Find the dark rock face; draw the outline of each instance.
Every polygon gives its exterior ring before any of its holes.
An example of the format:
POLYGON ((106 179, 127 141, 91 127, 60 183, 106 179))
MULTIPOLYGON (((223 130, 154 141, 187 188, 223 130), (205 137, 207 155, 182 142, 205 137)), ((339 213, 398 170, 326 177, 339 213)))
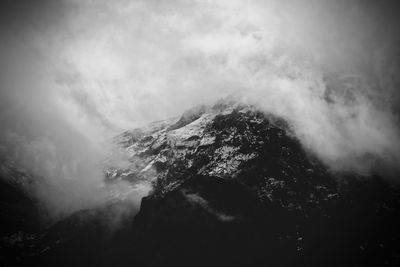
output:
POLYGON ((109 230, 104 219, 116 207, 124 204, 117 202, 95 210, 77 213, 47 229, 36 243, 38 253, 31 257, 26 257, 22 264, 40 263, 45 265, 106 266, 166 266, 170 265, 201 266, 225 265, 238 266, 398 266, 400 262, 400 198, 397 190, 378 177, 364 177, 332 173, 316 159, 304 151, 283 120, 257 111, 252 107, 223 101, 212 107, 202 107, 188 112, 178 120, 155 123, 146 128, 126 132, 114 139, 121 148, 129 153, 131 165, 124 169, 107 168, 107 181, 124 180, 134 183, 151 180, 154 189, 142 202, 139 213, 134 217, 126 217, 117 229, 109 230))
POLYGON ((30 188, 32 179, 24 172, 16 169, 6 162, 2 162, 0 166, 0 216, 1 220, 0 235, 0 264, 7 266, 12 266, 20 262, 22 258, 30 256, 33 252, 32 248, 38 232, 42 229, 42 223, 39 216, 39 210, 36 204, 36 200, 32 197, 26 189, 30 188))
MULTIPOLYGON (((290 265, 337 266, 399 264, 399 231, 396 226, 400 209, 397 192, 378 177, 335 177, 320 163, 306 154, 284 121, 259 113, 251 108, 238 106, 230 110, 219 110, 215 116, 208 121, 201 132, 186 138, 183 142, 198 141, 195 145, 182 145, 185 150, 182 157, 170 156, 165 167, 166 173, 156 180, 154 193, 143 200, 141 209, 135 220, 135 226, 142 235, 143 242, 153 249, 143 251, 150 264, 177 263, 195 265, 260 265, 285 266, 290 265), (202 140, 211 137, 213 141, 202 146, 202 140)), ((165 153, 174 153, 174 146, 165 146, 165 153)))

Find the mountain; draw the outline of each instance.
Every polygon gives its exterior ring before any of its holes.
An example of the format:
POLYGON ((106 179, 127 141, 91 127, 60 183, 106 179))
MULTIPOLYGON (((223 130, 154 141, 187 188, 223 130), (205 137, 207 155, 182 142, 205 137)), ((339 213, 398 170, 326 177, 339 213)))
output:
POLYGON ((151 183, 153 188, 149 195, 143 198, 138 215, 129 214, 122 217, 116 227, 110 227, 110 217, 119 216, 119 211, 129 209, 129 205, 123 200, 114 201, 95 209, 79 211, 47 228, 35 240, 35 253, 22 259, 20 265, 36 264, 66 266, 166 266, 171 265, 202 266, 224 265, 237 266, 382 266, 398 266, 400 262, 400 215, 400 198, 398 189, 378 176, 366 177, 354 174, 333 172, 310 153, 304 150, 292 131, 290 125, 282 119, 259 111, 254 107, 229 98, 218 101, 214 106, 199 106, 185 112, 180 118, 152 123, 145 127, 124 132, 112 140, 118 148, 128 154, 128 164, 122 168, 106 166, 106 182, 111 184, 123 181, 127 184, 137 185, 151 183))
POLYGON ((0 212, 1 216, 0 239, 0 264, 7 266, 11 266, 20 261, 22 257, 26 257, 32 253, 31 248, 34 244, 37 233, 41 231, 42 225, 40 214, 40 210, 37 205, 37 201, 31 193, 33 185, 33 179, 28 173, 15 167, 12 163, 7 160, 2 160, 0 167, 0 212))

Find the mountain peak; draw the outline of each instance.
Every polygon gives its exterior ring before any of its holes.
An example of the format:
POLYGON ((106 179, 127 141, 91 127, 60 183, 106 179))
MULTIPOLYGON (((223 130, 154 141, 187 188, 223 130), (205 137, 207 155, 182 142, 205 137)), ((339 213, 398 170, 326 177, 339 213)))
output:
POLYGON ((281 118, 261 112, 255 107, 235 97, 218 100, 216 104, 197 106, 183 113, 181 117, 155 122, 143 127, 127 131, 114 138, 114 144, 127 155, 127 163, 123 167, 105 166, 106 184, 111 185, 123 181, 122 185, 131 188, 150 183, 153 189, 142 199, 139 212, 133 218, 131 206, 121 199, 93 209, 79 211, 50 227, 27 244, 33 256, 26 256, 39 262, 62 263, 66 265, 124 265, 128 264, 143 266, 186 265, 202 266, 209 265, 254 265, 291 266, 296 265, 321 266, 366 265, 372 262, 379 264, 387 262, 394 267, 398 262, 400 234, 398 229, 400 205, 398 192, 379 177, 368 178, 347 174, 340 180, 319 160, 306 152, 292 132, 289 124, 281 118), (121 214, 125 214, 119 226, 111 232, 108 228, 110 217, 121 218, 121 214), (98 262, 99 255, 104 255, 105 261, 98 262))

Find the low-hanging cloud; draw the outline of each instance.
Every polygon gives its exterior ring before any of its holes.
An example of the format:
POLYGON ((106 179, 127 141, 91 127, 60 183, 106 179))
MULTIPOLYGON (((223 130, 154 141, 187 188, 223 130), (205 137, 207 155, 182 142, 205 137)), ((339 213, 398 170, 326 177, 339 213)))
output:
POLYGON ((155 120, 175 116, 194 105, 212 102, 219 98, 238 91, 248 101, 259 106, 262 110, 282 116, 290 122, 296 135, 306 149, 320 157, 327 165, 336 170, 354 171, 366 174, 377 172, 397 173, 397 163, 400 159, 399 124, 399 36, 396 30, 398 9, 392 1, 302 1, 188 1, 184 0, 168 1, 46 1, 7 1, 1 4, 1 96, 1 152, 45 181, 38 192, 52 213, 67 213, 80 208, 96 205, 110 197, 102 185, 103 175, 99 163, 110 153, 106 140, 123 130, 133 128, 155 120))

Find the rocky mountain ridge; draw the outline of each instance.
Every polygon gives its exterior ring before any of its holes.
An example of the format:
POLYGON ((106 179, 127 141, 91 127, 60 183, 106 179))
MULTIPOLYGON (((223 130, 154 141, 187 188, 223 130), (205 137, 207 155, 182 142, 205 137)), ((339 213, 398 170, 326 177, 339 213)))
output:
POLYGON ((65 265, 126 266, 135 264, 139 266, 184 265, 198 266, 211 265, 252 265, 291 266, 295 265, 324 266, 382 265, 395 266, 400 263, 400 232, 398 226, 400 216, 400 198, 397 190, 380 177, 364 177, 352 174, 333 173, 316 158, 305 151, 285 121, 270 114, 264 114, 252 106, 230 99, 224 99, 211 106, 200 106, 186 112, 179 118, 153 123, 145 127, 124 132, 113 140, 118 149, 127 155, 128 163, 123 168, 110 165, 105 166, 106 182, 112 184, 122 180, 131 185, 151 183, 153 188, 149 195, 143 198, 139 213, 134 217, 130 215, 122 221, 117 229, 109 230, 107 218, 118 208, 124 205, 124 201, 115 201, 97 209, 76 213, 47 229, 35 244, 35 253, 23 259, 22 264, 32 263, 65 265))

